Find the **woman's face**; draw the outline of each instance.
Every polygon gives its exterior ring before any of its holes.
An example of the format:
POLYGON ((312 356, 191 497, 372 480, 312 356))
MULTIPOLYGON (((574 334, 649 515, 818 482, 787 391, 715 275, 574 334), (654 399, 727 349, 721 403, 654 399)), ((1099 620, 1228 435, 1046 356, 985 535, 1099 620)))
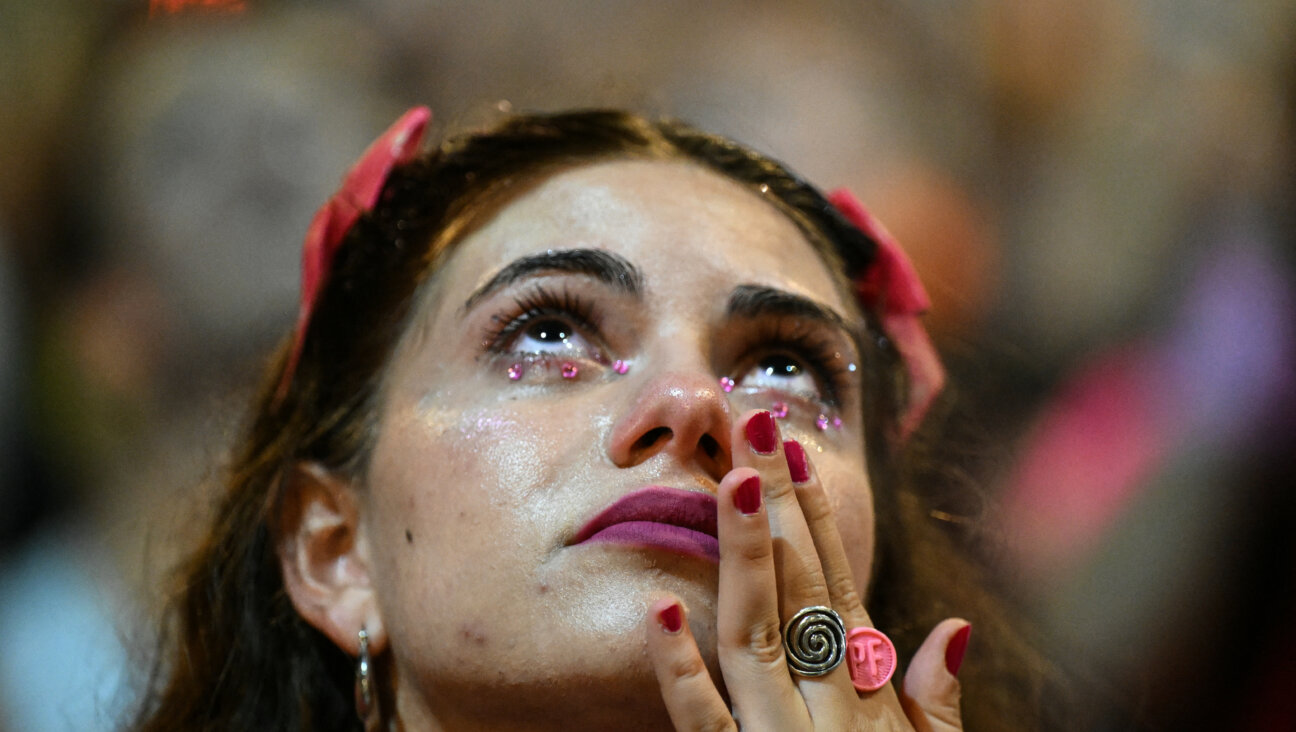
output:
POLYGON ((690 163, 613 161, 571 169, 547 178, 509 201, 464 238, 434 280, 390 372, 378 438, 363 494, 362 525, 403 716, 497 713, 522 719, 556 704, 592 722, 661 706, 643 645, 647 608, 665 590, 683 597, 703 651, 713 656, 717 569, 713 519, 707 528, 707 499, 731 464, 730 423, 748 409, 787 410, 779 423, 785 437, 802 441, 832 497, 860 587, 867 586, 873 543, 872 500, 865 467, 856 346, 846 323, 857 322, 815 250, 796 226, 757 193, 690 163), (644 523, 589 523, 635 491, 647 498, 617 504, 644 523))

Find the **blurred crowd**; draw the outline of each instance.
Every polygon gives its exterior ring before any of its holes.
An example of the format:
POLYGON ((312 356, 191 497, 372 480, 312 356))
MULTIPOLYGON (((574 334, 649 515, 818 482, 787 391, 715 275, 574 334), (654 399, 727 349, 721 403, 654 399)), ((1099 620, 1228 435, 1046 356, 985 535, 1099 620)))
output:
POLYGON ((929 322, 953 373, 954 393, 928 436, 952 486, 935 519, 989 524, 988 553, 1006 589, 1038 623, 1038 635, 1092 699, 1095 729, 1294 729, 1296 716, 1296 320, 1296 3, 1291 0, 1079 0, 639 2, 595 0, 469 2, 228 0, 0 0, 0 639, 0 730, 109 730, 129 704, 174 562, 198 537, 209 488, 264 357, 293 324, 299 241, 313 212, 368 141, 408 105, 430 104, 438 134, 466 130, 518 111, 609 105, 685 119, 773 155, 823 187, 851 186, 913 255, 935 301, 929 322))

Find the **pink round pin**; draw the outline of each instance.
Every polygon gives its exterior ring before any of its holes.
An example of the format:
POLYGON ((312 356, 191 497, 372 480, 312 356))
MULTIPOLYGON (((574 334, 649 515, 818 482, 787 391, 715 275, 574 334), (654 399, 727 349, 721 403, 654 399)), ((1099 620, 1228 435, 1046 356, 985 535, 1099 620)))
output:
POLYGON ((871 692, 879 689, 889 682, 896 668, 896 652, 894 646, 885 634, 873 628, 860 626, 852 628, 847 635, 846 661, 853 684, 858 691, 871 692))

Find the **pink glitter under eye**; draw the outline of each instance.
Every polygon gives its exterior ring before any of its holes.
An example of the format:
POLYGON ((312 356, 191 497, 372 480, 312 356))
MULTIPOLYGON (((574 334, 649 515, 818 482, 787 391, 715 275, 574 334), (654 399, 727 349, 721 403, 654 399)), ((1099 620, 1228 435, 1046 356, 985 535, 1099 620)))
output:
POLYGON ((563 362, 561 369, 561 374, 564 379, 574 379, 579 373, 579 368, 576 364, 569 362, 563 362))
POLYGON ((612 367, 614 372, 620 375, 625 375, 629 369, 629 364, 622 360, 619 359, 614 362, 612 367))
POLYGON ((787 417, 789 408, 787 403, 782 401, 776 401, 771 406, 770 410, 775 418, 782 419, 787 417))
POLYGON ((833 430, 840 431, 843 425, 843 421, 839 415, 834 415, 830 417, 822 413, 817 416, 815 424, 816 428, 821 431, 826 431, 830 426, 833 430))
POLYGON ((516 381, 521 379, 525 372, 524 366, 520 363, 513 363, 507 369, 507 375, 510 380, 516 381))
POLYGON ((735 383, 733 379, 727 376, 720 378, 719 382, 722 389, 726 394, 732 392, 735 387, 735 383))

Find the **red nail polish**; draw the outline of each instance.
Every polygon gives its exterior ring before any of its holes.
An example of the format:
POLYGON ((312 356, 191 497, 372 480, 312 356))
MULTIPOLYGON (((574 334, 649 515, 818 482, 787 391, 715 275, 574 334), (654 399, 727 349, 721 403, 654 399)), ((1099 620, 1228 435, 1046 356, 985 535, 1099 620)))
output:
POLYGON ((788 465, 790 476, 795 483, 803 483, 808 481, 810 477, 807 459, 804 450, 796 440, 788 440, 783 443, 784 451, 788 465))
POLYGON ((752 416, 745 425, 746 436, 751 447, 758 453, 766 455, 772 454, 777 449, 776 429, 773 416, 767 411, 761 411, 752 416))
POLYGON ((678 633, 682 629, 683 619, 682 606, 678 603, 673 603, 660 611, 658 616, 659 622, 665 631, 672 634, 678 633))
POLYGON ((741 483, 734 493, 734 506, 742 513, 746 515, 753 515, 759 511, 762 499, 760 477, 752 476, 741 483))
POLYGON ((945 664, 950 674, 956 676, 961 667, 970 635, 971 624, 965 626, 954 634, 946 648, 945 657, 945 664))

